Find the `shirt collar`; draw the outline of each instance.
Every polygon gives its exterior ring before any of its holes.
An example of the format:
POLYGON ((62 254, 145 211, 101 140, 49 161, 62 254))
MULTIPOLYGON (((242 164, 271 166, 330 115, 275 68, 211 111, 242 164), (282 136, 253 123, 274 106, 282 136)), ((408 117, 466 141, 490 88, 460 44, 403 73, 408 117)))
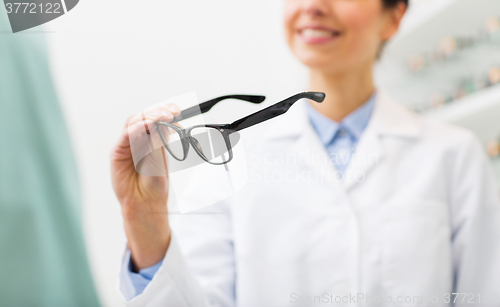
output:
POLYGON ((376 92, 370 99, 347 116, 339 123, 325 116, 313 108, 311 105, 307 104, 307 107, 309 119, 313 127, 324 145, 328 145, 332 142, 340 128, 346 129, 354 141, 358 141, 367 126, 373 112, 377 96, 376 92))

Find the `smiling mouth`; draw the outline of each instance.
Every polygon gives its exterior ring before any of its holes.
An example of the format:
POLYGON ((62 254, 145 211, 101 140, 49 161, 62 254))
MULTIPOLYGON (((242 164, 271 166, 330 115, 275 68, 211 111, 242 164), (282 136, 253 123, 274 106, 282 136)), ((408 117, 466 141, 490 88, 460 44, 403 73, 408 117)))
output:
POLYGON ((306 28, 298 31, 298 34, 302 37, 307 41, 312 43, 316 43, 327 42, 341 36, 341 32, 334 30, 322 29, 310 28, 306 28))

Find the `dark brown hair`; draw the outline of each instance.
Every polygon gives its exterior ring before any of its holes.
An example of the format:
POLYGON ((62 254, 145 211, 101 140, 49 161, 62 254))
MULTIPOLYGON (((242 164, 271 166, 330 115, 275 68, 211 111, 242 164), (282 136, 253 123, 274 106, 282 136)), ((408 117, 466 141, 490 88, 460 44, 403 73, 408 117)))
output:
POLYGON ((396 6, 399 2, 403 2, 407 7, 408 5, 409 0, 382 0, 383 3, 385 7, 391 8, 396 6))
MULTIPOLYGON (((395 8, 398 3, 403 2, 408 8, 409 0, 382 0, 384 7, 389 8, 395 8)), ((382 42, 381 46, 379 49, 378 53, 377 58, 380 59, 382 52, 386 44, 386 42, 382 42)))

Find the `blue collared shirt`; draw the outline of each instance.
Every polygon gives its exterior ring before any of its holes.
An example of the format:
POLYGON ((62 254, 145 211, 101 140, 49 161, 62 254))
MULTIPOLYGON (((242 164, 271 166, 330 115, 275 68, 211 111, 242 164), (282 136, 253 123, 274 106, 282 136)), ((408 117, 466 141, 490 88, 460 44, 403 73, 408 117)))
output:
MULTIPOLYGON (((376 99, 375 93, 367 102, 351 113, 339 123, 336 122, 321 114, 308 104, 307 109, 309 119, 312 125, 326 149, 332 163, 338 172, 344 174, 354 150, 372 115, 376 99)), ((138 274, 132 272, 130 257, 128 257, 129 261, 127 266, 130 277, 136 291, 136 295, 141 294, 144 290, 162 264, 163 260, 153 266, 140 270, 138 274)))
POLYGON ((329 156, 331 162, 340 175, 344 175, 346 169, 350 161, 352 155, 361 136, 368 124, 374 109, 376 98, 375 93, 367 102, 348 115, 339 123, 332 120, 317 111, 309 104, 307 108, 310 121, 326 150, 329 156))
POLYGON ((127 253, 128 262, 127 267, 130 279, 136 291, 135 296, 141 294, 152 279, 155 274, 161 266, 163 260, 152 266, 141 270, 137 273, 134 273, 130 256, 130 250, 127 253))

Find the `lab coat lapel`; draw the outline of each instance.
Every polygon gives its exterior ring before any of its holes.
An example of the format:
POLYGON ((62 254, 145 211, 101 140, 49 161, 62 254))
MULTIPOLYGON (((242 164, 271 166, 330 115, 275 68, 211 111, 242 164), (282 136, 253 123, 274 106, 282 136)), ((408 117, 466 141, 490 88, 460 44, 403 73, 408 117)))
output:
POLYGON ((343 182, 345 189, 348 190, 357 184, 364 182, 370 171, 381 163, 385 157, 385 153, 378 135, 373 127, 369 125, 361 137, 344 175, 343 182))
POLYGON ((359 141, 341 182, 338 173, 328 157, 328 154, 309 121, 306 108, 307 101, 303 100, 299 102, 284 116, 275 122, 274 128, 266 135, 269 139, 277 138, 296 138, 295 144, 291 148, 296 155, 301 167, 322 182, 349 190, 355 186, 363 183, 367 177, 380 165, 384 163, 388 153, 382 142, 382 137, 390 137, 400 139, 401 141, 418 138, 420 133, 417 118, 413 113, 395 102, 383 92, 379 92, 374 111, 369 123, 359 141))
POLYGON ((420 133, 416 116, 412 112, 397 104, 388 96, 385 93, 381 92, 378 97, 372 117, 365 131, 360 139, 346 172, 343 182, 346 190, 348 190, 359 184, 362 184, 365 180, 375 168, 384 163, 388 149, 383 146, 382 137, 390 137, 400 139, 401 141, 418 138, 420 133))
POLYGON ((319 183, 326 183, 332 185, 339 186, 339 179, 337 176, 337 172, 330 160, 327 152, 310 122, 308 117, 306 108, 307 100, 300 100, 294 107, 290 109, 286 115, 276 120, 274 124, 274 128, 270 130, 267 136, 269 139, 290 138, 294 138, 295 140, 291 148, 292 153, 295 155, 298 168, 301 172, 305 172, 310 180, 319 183))
POLYGON ((338 187, 339 187, 340 176, 334 166, 330 161, 329 155, 324 146, 321 142, 317 134, 314 130, 311 124, 308 124, 303 126, 303 131, 293 147, 293 150, 301 160, 301 165, 307 173, 310 180, 314 180, 315 182, 324 183, 338 187))

